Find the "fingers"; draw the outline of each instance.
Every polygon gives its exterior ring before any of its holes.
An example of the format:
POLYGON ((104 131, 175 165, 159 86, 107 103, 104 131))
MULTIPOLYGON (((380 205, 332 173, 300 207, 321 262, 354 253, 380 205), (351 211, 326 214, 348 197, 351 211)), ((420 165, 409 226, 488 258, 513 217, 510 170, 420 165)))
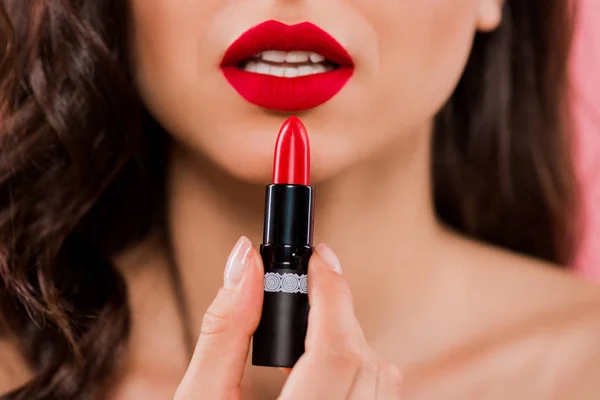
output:
POLYGON ((394 365, 379 358, 371 351, 368 356, 364 357, 360 370, 354 382, 349 399, 350 400, 376 399, 379 400, 397 400, 401 398, 402 376, 399 369, 394 365))
POLYGON ((399 400, 402 377, 397 367, 380 359, 373 351, 367 342, 354 312, 352 297, 349 287, 341 274, 341 267, 333 251, 323 245, 319 245, 309 264, 309 299, 311 307, 306 343, 306 351, 291 372, 280 397, 281 400, 312 399, 340 399, 361 400, 366 399, 389 400, 399 400))
POLYGON ((340 265, 334 253, 324 245, 319 245, 309 264, 309 299, 311 307, 309 318, 305 353, 293 369, 285 385, 280 398, 285 400, 302 399, 347 399, 362 363, 363 350, 366 346, 363 334, 354 313, 351 293, 346 281, 342 278, 340 265))
POLYGON ((201 333, 191 362, 184 378, 175 396, 176 400, 203 398, 240 398, 240 385, 249 349, 250 339, 259 324, 263 298, 263 270, 262 261, 249 239, 242 237, 232 251, 228 260, 224 276, 224 285, 204 316, 201 333))
POLYGON ((397 400, 401 399, 403 382, 403 376, 399 368, 391 363, 381 362, 380 365, 378 377, 377 391, 377 395, 376 399, 381 400, 397 400))
POLYGON ((372 351, 368 351, 363 355, 360 368, 352 387, 351 393, 348 398, 349 400, 372 399, 378 399, 377 395, 378 389, 378 383, 380 371, 380 362, 372 351))

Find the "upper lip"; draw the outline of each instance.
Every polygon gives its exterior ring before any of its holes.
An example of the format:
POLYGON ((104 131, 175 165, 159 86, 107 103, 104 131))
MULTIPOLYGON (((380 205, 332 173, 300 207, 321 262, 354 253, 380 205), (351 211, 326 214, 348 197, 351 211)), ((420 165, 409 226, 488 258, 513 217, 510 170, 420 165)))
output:
POLYGON ((221 66, 236 66, 241 62, 252 57, 261 52, 271 50, 276 50, 288 52, 293 51, 309 51, 317 53, 341 67, 354 67, 352 58, 342 45, 329 34, 314 24, 306 22, 290 26, 277 21, 271 20, 258 25, 250 29, 240 36, 227 50, 222 61, 221 66))

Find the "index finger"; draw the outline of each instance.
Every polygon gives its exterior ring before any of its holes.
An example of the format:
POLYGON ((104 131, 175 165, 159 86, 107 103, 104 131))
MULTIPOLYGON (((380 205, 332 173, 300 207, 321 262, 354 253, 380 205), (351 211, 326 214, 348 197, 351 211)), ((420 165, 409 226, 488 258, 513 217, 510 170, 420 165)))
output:
POLYGON ((238 398, 243 374, 249 349, 251 337, 259 323, 263 297, 263 273, 262 260, 248 239, 242 238, 232 253, 228 263, 237 262, 246 263, 241 281, 234 285, 222 288, 204 316, 201 333, 190 365, 176 395, 175 399, 218 398, 238 398), (242 257, 235 258, 236 254, 242 257))

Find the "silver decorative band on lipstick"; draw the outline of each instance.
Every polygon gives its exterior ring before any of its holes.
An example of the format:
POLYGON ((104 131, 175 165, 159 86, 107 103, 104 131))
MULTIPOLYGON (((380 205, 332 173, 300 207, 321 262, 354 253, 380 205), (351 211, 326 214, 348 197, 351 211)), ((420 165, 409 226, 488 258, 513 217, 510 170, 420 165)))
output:
POLYGON ((308 292, 308 277, 306 274, 300 275, 289 273, 280 274, 278 273, 269 272, 265 274, 264 281, 264 292, 302 293, 307 294, 308 292))

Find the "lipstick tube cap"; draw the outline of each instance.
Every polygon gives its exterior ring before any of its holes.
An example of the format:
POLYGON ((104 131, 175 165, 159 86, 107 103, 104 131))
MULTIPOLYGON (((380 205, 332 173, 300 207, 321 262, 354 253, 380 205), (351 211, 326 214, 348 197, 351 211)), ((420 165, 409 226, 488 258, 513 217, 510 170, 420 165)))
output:
POLYGON ((312 187, 302 185, 272 184, 266 188, 265 218, 263 236, 263 245, 312 246, 313 236, 314 204, 314 191, 312 187))

